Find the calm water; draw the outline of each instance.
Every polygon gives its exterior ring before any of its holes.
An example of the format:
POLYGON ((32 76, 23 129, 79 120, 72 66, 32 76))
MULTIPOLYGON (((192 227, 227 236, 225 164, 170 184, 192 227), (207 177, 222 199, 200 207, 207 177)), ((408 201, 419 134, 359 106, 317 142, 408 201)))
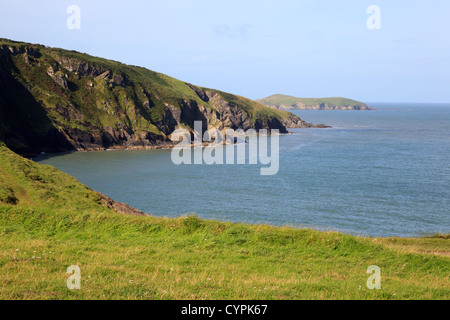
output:
POLYGON ((259 176, 259 165, 174 165, 171 161, 171 150, 79 152, 45 159, 42 163, 50 164, 74 176, 83 183, 115 199, 157 216, 177 216, 194 213, 203 218, 245 222, 312 227, 318 229, 329 229, 358 235, 381 236, 416 236, 450 232, 450 105, 416 104, 368 104, 378 109, 370 112, 316 111, 295 111, 306 121, 331 125, 333 129, 291 129, 293 134, 280 136, 280 170, 275 176, 259 176))

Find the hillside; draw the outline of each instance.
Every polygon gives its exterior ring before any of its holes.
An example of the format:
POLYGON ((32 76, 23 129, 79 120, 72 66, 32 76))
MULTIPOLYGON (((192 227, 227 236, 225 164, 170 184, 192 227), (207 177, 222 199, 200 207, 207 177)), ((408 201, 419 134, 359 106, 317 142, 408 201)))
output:
POLYGON ((77 52, 8 40, 0 38, 0 137, 12 150, 28 155, 43 152, 55 152, 73 150, 92 150, 108 148, 143 148, 170 145, 169 135, 180 125, 191 129, 195 120, 203 121, 203 128, 212 127, 221 130, 225 128, 260 129, 277 129, 286 134, 286 127, 313 127, 289 112, 267 108, 249 99, 216 90, 199 87, 141 67, 127 65, 77 52))
POLYGON ((450 299, 449 276, 450 272, 448 236, 422 239, 378 239, 355 237, 334 232, 321 232, 313 230, 202 220, 194 216, 172 219, 120 214, 110 208, 100 196, 68 175, 52 167, 34 163, 15 154, 0 143, 0 299, 423 299, 450 299), (369 290, 366 286, 368 266, 376 264, 381 268, 382 286, 381 290, 369 290), (81 290, 70 290, 66 288, 67 268, 71 265, 78 265, 81 270, 81 290))
POLYGON ((297 98, 292 96, 277 94, 261 99, 255 101, 266 106, 278 109, 289 109, 312 110, 371 110, 373 109, 361 102, 354 100, 339 97, 325 98, 297 98))
POLYGON ((1 140, 0 142, 0 204, 11 205, 38 207, 43 209, 64 208, 64 210, 94 210, 108 212, 116 212, 133 215, 145 215, 144 213, 123 203, 117 202, 104 195, 92 190, 86 186, 80 183, 73 177, 58 170, 52 166, 42 165, 22 157, 9 150, 1 140))

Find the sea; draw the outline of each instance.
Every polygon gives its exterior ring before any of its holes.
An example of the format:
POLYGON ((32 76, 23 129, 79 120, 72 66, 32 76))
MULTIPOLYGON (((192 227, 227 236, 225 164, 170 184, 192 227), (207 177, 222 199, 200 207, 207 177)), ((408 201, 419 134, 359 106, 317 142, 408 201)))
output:
MULTIPOLYGON (((327 111, 297 110, 292 112, 308 122, 325 124, 332 127, 324 129, 289 129, 291 134, 279 135, 279 169, 275 175, 260 175, 260 168, 266 166, 262 163, 250 164, 247 158, 246 164, 173 164, 171 149, 145 150, 118 150, 78 152, 40 157, 39 162, 52 165, 73 176, 86 185, 118 201, 124 202, 149 214, 160 217, 176 217, 194 214, 201 218, 235 222, 264 224, 335 231, 360 236, 383 237, 418 237, 450 232, 450 104, 410 103, 368 103, 375 111, 327 111)), ((237 145, 226 145, 219 148, 237 148, 237 145)))

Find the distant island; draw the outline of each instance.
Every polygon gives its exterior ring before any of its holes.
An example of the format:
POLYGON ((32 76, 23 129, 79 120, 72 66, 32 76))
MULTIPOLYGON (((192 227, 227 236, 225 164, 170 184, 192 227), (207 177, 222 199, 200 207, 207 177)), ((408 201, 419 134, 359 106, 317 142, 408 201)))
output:
POLYGON ((318 98, 297 98, 297 97, 279 94, 275 94, 255 101, 259 103, 272 108, 281 109, 317 110, 374 110, 362 102, 350 99, 340 97, 318 98))

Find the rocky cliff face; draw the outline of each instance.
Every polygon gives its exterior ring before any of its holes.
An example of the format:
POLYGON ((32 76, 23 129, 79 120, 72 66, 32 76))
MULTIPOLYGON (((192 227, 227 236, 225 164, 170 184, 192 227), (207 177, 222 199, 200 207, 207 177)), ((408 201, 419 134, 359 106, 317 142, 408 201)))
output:
POLYGON ((195 121, 202 121, 204 130, 209 128, 224 129, 277 129, 281 132, 287 132, 286 127, 312 127, 291 113, 268 108, 248 99, 215 90, 198 87, 149 70, 75 52, 0 39, 0 139, 16 152, 27 155, 43 152, 56 152, 74 150, 95 150, 109 148, 152 148, 172 145, 169 135, 178 127, 192 129, 195 121))

